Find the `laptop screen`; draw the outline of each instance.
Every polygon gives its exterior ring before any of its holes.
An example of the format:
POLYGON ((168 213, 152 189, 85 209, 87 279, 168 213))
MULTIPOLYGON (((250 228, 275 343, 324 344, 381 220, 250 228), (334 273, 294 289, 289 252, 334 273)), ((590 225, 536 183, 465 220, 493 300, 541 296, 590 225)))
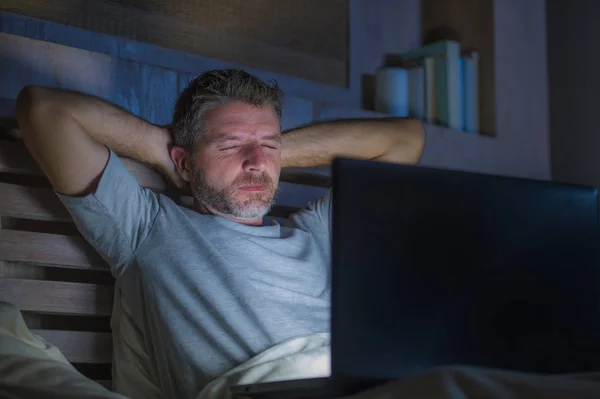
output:
POLYGON ((445 365, 467 365, 545 373, 581 372, 600 369, 600 286, 598 212, 596 189, 547 182, 336 158, 333 167, 332 374, 340 377, 397 378, 445 365))

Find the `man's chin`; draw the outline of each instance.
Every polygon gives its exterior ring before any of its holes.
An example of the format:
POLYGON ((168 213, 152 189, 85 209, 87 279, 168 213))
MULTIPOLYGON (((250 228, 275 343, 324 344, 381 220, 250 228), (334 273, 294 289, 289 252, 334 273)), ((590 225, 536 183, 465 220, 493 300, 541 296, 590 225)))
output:
POLYGON ((246 200, 238 202, 235 207, 235 212, 237 217, 248 218, 256 218, 266 216, 270 210, 272 206, 273 200, 251 199, 246 200))
POLYGON ((262 204, 252 204, 238 207, 237 212, 239 217, 248 218, 256 218, 266 216, 269 212, 271 208, 270 204, 260 203, 262 204))

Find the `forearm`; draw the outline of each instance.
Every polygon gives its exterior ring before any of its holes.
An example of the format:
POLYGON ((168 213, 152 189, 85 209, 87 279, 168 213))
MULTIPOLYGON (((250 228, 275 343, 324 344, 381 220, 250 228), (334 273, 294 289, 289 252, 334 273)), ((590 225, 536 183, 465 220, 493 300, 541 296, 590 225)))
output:
POLYGON ((373 119, 338 120, 318 123, 291 130, 283 135, 282 144, 282 167, 308 167, 329 165, 335 157, 342 157, 412 164, 417 163, 423 150, 424 140, 424 134, 423 127, 420 121, 408 118, 379 118, 373 119))
POLYGON ((26 106, 33 115, 29 119, 33 122, 27 124, 29 129, 39 129, 41 134, 46 134, 53 131, 45 127, 54 123, 59 123, 58 118, 70 118, 87 134, 95 141, 110 148, 118 155, 134 159, 156 167, 162 154, 158 154, 165 145, 164 141, 169 139, 168 133, 161 128, 153 125, 101 99, 81 93, 40 87, 31 87, 25 97, 26 106))

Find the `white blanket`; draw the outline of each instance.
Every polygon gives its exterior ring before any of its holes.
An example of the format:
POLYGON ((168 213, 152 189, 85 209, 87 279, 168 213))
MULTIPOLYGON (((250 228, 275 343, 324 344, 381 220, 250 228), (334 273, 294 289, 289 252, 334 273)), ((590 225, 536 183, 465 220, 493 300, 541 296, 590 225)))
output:
POLYGON ((58 348, 31 332, 25 324, 19 311, 14 306, 4 302, 0 302, 0 399, 29 399, 33 398, 58 399, 71 398, 92 399, 124 399, 126 398, 108 390, 101 385, 79 373, 64 357, 58 348))
POLYGON ((263 382, 268 382, 280 380, 320 377, 330 376, 330 334, 323 333, 291 339, 281 343, 263 352, 239 366, 231 370, 213 381, 203 389, 196 399, 225 399, 230 397, 229 386, 263 382))
MULTIPOLYGON (((600 373, 593 373, 573 375, 548 376, 471 367, 447 367, 419 374, 411 378, 390 383, 355 395, 348 399, 430 398, 449 399, 459 399, 474 398, 480 399, 537 398, 561 398, 577 399, 600 398, 600 373)), ((292 339, 275 346, 211 382, 196 399, 230 399, 229 387, 233 385, 301 378, 321 377, 330 375, 330 357, 329 334, 318 334, 310 336, 292 339)))
MULTIPOLYGON (((423 373, 408 379, 391 383, 353 396, 352 399, 421 398, 461 399, 468 398, 493 399, 520 398, 562 398, 577 399, 600 398, 600 373, 573 375, 547 376, 467 367, 450 367, 423 373)), ((126 397, 110 391, 82 375, 69 364, 57 348, 30 332, 25 325, 19 311, 11 305, 0 302, 0 398, 13 399, 37 398, 122 399, 126 397)), ((286 341, 267 350, 211 382, 195 399, 226 399, 230 397, 229 389, 231 385, 299 378, 306 378, 326 376, 330 374, 330 357, 329 334, 317 334, 286 341)))

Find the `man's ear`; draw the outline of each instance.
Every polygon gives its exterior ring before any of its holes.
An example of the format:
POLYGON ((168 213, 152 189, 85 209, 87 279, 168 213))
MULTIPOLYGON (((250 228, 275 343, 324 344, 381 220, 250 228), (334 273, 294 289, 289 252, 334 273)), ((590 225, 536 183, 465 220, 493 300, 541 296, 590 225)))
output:
POLYGON ((170 151, 170 155, 173 162, 178 172, 183 179, 188 182, 192 181, 193 173, 193 169, 191 152, 187 151, 183 147, 179 146, 173 146, 170 151))

